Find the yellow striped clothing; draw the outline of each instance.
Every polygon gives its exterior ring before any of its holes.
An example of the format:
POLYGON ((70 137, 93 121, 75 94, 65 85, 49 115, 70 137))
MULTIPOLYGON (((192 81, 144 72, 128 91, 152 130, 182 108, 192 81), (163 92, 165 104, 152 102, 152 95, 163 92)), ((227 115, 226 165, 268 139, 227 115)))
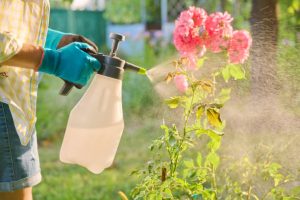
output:
MULTIPOLYGON (((47 33, 50 7, 49 0, 0 0, 0 64, 17 54, 21 48, 23 43, 26 43, 38 46, 43 46, 45 42, 47 33)), ((33 70, 16 67, 6 66, 2 65, 0 68, 0 101, 9 104, 10 109, 13 117, 15 126, 21 142, 24 146, 28 143, 32 134, 35 132, 36 114, 37 91, 38 87, 38 80, 39 74, 33 70)))

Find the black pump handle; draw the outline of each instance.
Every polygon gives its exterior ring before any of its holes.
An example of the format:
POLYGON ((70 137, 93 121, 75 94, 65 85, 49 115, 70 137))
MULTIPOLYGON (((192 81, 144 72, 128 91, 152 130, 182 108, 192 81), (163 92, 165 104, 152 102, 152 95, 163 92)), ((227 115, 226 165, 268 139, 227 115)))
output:
POLYGON ((68 96, 71 91, 72 90, 74 86, 78 89, 82 89, 84 87, 81 85, 75 84, 65 80, 63 81, 65 82, 62 88, 61 89, 59 94, 63 96, 68 96))
POLYGON ((117 55, 117 51, 119 47, 119 43, 123 41, 125 41, 125 36, 123 35, 118 34, 114 33, 111 33, 110 35, 110 39, 112 39, 113 40, 112 45, 111 51, 110 54, 111 57, 115 57, 117 55))

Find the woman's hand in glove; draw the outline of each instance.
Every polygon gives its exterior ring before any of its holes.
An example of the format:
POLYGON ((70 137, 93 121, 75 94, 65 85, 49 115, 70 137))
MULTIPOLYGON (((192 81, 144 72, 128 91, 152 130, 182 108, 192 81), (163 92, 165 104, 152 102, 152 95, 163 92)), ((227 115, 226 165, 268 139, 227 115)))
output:
POLYGON ((38 67, 37 71, 38 71, 54 75, 72 83, 78 84, 83 86, 87 84, 88 81, 92 75, 94 71, 98 71, 100 68, 100 64, 98 60, 88 54, 84 50, 93 48, 91 46, 85 43, 74 42, 60 49, 56 50, 48 49, 44 49, 44 55, 42 59, 41 65, 38 67))

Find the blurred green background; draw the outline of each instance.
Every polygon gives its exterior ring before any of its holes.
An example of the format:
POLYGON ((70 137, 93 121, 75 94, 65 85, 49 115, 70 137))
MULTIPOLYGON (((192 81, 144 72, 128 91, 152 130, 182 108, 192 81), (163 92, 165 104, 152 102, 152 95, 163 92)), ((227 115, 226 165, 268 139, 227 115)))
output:
MULTIPOLYGON (((38 106, 38 120, 37 125, 43 181, 34 191, 34 197, 38 200, 100 200, 119 199, 117 192, 122 191, 129 192, 137 181, 134 177, 130 176, 131 171, 145 163, 149 155, 147 149, 153 139, 160 134, 159 125, 164 117, 160 109, 162 101, 153 89, 151 83, 147 78, 128 72, 125 76, 123 87, 123 101, 124 115, 126 126, 120 146, 113 166, 99 175, 94 175, 77 166, 65 165, 59 162, 59 150, 70 111, 84 93, 84 88, 82 91, 74 90, 69 97, 59 97, 58 93, 63 82, 57 78, 45 75, 39 87, 38 106)), ((163 1, 157 0, 105 0, 105 6, 100 9, 98 4, 94 2, 88 9, 72 10, 72 0, 51 0, 51 14, 50 27, 63 31, 81 34, 95 41, 100 47, 99 49, 105 53, 109 50, 108 33, 115 25, 121 30, 133 24, 141 24, 145 27, 144 31, 134 36, 129 34, 129 41, 131 46, 121 50, 120 56, 129 61, 145 67, 150 68, 166 60, 176 54, 170 37, 173 22, 181 11, 191 5, 198 5, 211 12, 218 10, 226 10, 235 16, 234 27, 250 29, 250 20, 252 1, 248 0, 208 0, 166 1, 168 7, 165 13, 161 12, 163 8, 163 1), (160 30, 165 25, 171 28, 168 33, 160 30), (134 49, 136 45, 141 45, 139 50, 134 49)), ((292 100, 289 105, 295 113, 300 113, 300 97, 299 90, 300 84, 299 49, 300 31, 299 10, 300 4, 298 0, 282 0, 277 2, 278 10, 277 17, 279 22, 278 45, 278 78, 291 88, 282 95, 292 100)), ((248 84, 242 84, 242 90, 247 90, 248 84)))

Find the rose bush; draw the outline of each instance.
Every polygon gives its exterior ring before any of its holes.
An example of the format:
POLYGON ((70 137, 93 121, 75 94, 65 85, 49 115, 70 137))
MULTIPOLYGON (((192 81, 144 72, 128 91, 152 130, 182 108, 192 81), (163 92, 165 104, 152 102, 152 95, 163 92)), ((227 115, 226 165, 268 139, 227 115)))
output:
MULTIPOLYGON (((182 113, 181 122, 166 124, 162 124, 163 134, 148 148, 153 152, 153 157, 144 168, 133 172, 141 177, 141 181, 132 191, 131 196, 135 199, 157 200, 164 199, 259 199, 258 195, 252 190, 255 186, 248 184, 240 183, 231 179, 229 173, 232 169, 225 170, 222 176, 226 179, 221 183, 217 175, 217 171, 221 161, 218 151, 220 147, 225 123, 221 118, 220 110, 230 97, 231 89, 226 83, 230 81, 245 79, 245 73, 242 64, 247 60, 252 41, 250 34, 244 30, 234 30, 231 24, 233 20, 229 13, 213 13, 209 15, 203 8, 191 7, 187 10, 183 11, 175 22, 174 39, 174 44, 179 53, 179 59, 174 61, 174 70, 167 75, 166 80, 169 84, 175 84, 179 94, 164 100, 170 109, 182 113), (225 65, 212 70, 209 74, 198 72, 200 68, 210 67, 204 63, 208 63, 217 56, 225 59, 225 65)), ((271 197, 283 199, 288 196, 277 186, 288 181, 289 177, 280 173, 280 164, 264 161, 260 168, 247 161, 248 169, 253 170, 253 174, 259 173, 258 168, 264 173, 264 178, 274 180, 274 187, 268 193, 264 194, 262 199, 271 197)), ((291 199, 297 193, 293 193, 286 199, 291 199)))

